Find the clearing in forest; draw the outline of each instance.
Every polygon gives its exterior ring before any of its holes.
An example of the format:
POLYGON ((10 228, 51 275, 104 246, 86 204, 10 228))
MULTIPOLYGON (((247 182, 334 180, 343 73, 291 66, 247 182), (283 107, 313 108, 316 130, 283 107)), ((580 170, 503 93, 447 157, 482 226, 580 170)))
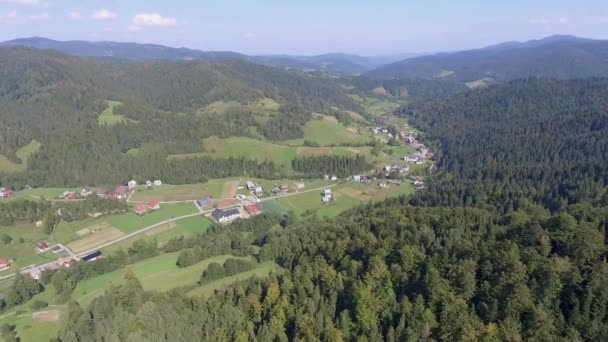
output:
POLYGON ((47 311, 40 311, 32 313, 32 321, 38 323, 49 322, 53 322, 58 321, 60 316, 60 312, 57 310, 49 310, 47 311))
POLYGON ((229 181, 225 182, 223 191, 220 197, 221 198, 233 198, 237 195, 238 188, 241 182, 238 180, 232 180, 234 181, 229 181))
POLYGON ((111 101, 107 101, 108 107, 102 112, 98 118, 98 125, 114 125, 126 121, 136 123, 137 121, 129 119, 122 115, 114 115, 114 111, 117 107, 122 105, 122 103, 117 101, 111 101))

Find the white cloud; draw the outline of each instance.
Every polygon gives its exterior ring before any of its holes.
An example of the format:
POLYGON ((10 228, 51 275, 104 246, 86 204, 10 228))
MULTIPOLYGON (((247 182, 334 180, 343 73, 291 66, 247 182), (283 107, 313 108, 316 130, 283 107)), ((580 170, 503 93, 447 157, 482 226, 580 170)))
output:
POLYGON ((141 27, 134 25, 129 25, 128 27, 128 31, 133 32, 135 32, 141 30, 141 27))
POLYGON ((567 24, 569 21, 570 20, 566 17, 563 17, 559 18, 558 22, 561 24, 567 24))
POLYGON ((102 9, 95 11, 92 16, 93 19, 100 20, 107 20, 116 18, 118 15, 115 13, 106 9, 102 9))
POLYGON ((82 16, 80 12, 76 11, 71 11, 67 13, 68 17, 74 20, 78 20, 82 18, 82 16))
POLYGON ((243 38, 248 39, 252 39, 257 37, 256 33, 248 32, 243 35, 243 38))
POLYGON ((16 11, 12 11, 5 15, 0 15, 0 24, 16 24, 20 22, 21 21, 17 12, 16 11))
POLYGON ((145 26, 174 26, 178 24, 176 18, 170 17, 164 17, 157 13, 143 13, 136 15, 133 19, 133 24, 140 27, 145 26))
POLYGON ((39 5, 41 1, 37 0, 0 0, 0 3, 9 3, 23 5, 39 5))
POLYGON ((531 25, 547 25, 551 23, 552 22, 548 19, 544 18, 532 18, 528 20, 528 23, 531 25))
POLYGON ((39 20, 46 20, 50 19, 50 15, 47 13, 39 13, 41 14, 36 14, 28 16, 28 19, 36 21, 39 20))

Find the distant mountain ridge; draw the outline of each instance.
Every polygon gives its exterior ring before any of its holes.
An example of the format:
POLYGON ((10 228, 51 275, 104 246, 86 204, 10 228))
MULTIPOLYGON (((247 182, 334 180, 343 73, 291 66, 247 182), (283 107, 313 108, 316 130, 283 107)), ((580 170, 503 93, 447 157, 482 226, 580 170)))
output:
POLYGON ((139 61, 152 61, 165 60, 169 61, 186 60, 198 60, 212 62, 218 62, 232 60, 243 60, 260 64, 287 69, 293 69, 323 72, 340 75, 358 75, 376 68, 414 55, 400 55, 371 57, 339 53, 333 53, 311 56, 269 55, 263 56, 254 56, 228 51, 203 51, 186 48, 174 48, 161 45, 106 41, 94 42, 77 40, 71 41, 60 41, 38 37, 31 37, 12 40, 0 43, 0 47, 5 46, 24 46, 33 48, 55 50, 67 54, 80 57, 138 62, 139 61))
POLYGON ((468 82, 484 79, 492 79, 498 81, 503 81, 517 78, 540 77, 563 79, 584 78, 598 76, 608 76, 608 41, 588 39, 571 36, 558 35, 536 40, 521 42, 507 42, 478 49, 416 57, 380 67, 364 75, 376 79, 399 79, 403 78, 446 79, 468 82))

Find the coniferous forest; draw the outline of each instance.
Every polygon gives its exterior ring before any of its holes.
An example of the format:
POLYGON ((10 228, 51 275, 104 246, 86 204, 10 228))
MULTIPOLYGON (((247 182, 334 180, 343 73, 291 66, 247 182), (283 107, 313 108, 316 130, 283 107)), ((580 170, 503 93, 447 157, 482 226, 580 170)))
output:
MULTIPOLYGON (((420 131, 419 138, 435 152, 437 167, 425 181, 427 188, 413 195, 360 206, 331 219, 311 212, 300 217, 291 212, 281 216, 269 213, 225 225, 213 225, 202 235, 174 238, 159 247, 156 241, 139 241, 93 262, 78 262, 55 273, 45 272, 38 281, 18 275, 0 304, 0 313, 28 302, 34 295, 51 290, 68 308, 55 341, 608 341, 608 79, 556 80, 531 78, 468 91, 459 83, 418 80, 383 80, 382 85, 391 96, 403 96, 404 87, 413 88, 414 100, 395 111, 420 131), (262 263, 278 266, 269 276, 242 280, 206 296, 187 295, 193 288, 186 286, 167 292, 147 292, 134 274, 126 273, 125 281, 83 307, 69 297, 79 282, 163 253, 178 253, 176 267, 184 268, 211 257, 232 254, 223 264, 215 263, 196 277, 201 284, 250 270, 262 263)), ((110 63, 73 58, 58 54, 18 48, 0 50, 0 94, 0 153, 15 161, 17 148, 36 138, 43 146, 29 158, 25 172, 2 176, 3 183, 41 185, 115 184, 125 180, 125 175, 145 179, 158 177, 172 184, 203 182, 207 179, 241 175, 280 180, 287 171, 273 163, 239 158, 167 157, 200 151, 202 137, 249 136, 252 128, 267 140, 301 138, 303 126, 316 111, 357 110, 360 105, 343 91, 345 83, 362 91, 378 88, 378 82, 359 77, 344 80, 276 69, 244 62, 110 63), (280 107, 267 121, 256 121, 254 112, 223 113, 222 120, 199 109, 216 101, 237 99, 246 102, 272 98, 280 107), (124 103, 116 112, 131 120, 111 126, 98 124, 98 116, 107 103, 99 99, 112 99, 124 103), (139 148, 136 158, 127 152, 139 148)), ((23 201, 0 205, 0 225, 36 221, 60 209, 76 220, 91 210, 125 212, 127 204, 93 198, 75 204, 23 201)), ((316 177, 329 172, 344 177, 368 167, 364 157, 315 156, 294 158, 291 165, 298 175, 316 177)), ((9 327, 0 331, 4 339, 17 339, 9 327)))

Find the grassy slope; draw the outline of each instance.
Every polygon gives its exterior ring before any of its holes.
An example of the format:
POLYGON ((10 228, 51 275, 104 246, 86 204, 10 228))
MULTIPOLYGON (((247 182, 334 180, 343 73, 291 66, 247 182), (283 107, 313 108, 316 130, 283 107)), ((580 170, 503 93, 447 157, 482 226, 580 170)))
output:
POLYGON ((353 144, 364 144, 371 139, 364 133, 365 129, 361 129, 363 133, 359 133, 357 126, 347 127, 337 121, 334 117, 325 116, 321 116, 308 122, 304 128, 304 137, 301 139, 295 139, 282 142, 284 144, 291 146, 302 146, 305 140, 313 141, 322 146, 353 144))
POLYGON ((218 290, 220 290, 237 282, 245 280, 254 277, 267 277, 272 272, 279 272, 283 270, 278 265, 271 261, 258 264, 255 269, 224 278, 199 287, 187 293, 191 296, 199 296, 208 297, 218 290))
POLYGON ((222 263, 229 258, 234 257, 230 255, 224 255, 210 258, 188 267, 184 268, 177 267, 176 263, 179 253, 171 253, 162 255, 152 258, 130 265, 125 268, 80 282, 74 291, 72 297, 77 300, 81 305, 86 306, 96 297, 102 294, 113 285, 117 285, 121 284, 127 271, 131 271, 141 282, 145 290, 152 290, 165 291, 182 286, 193 285, 199 280, 203 270, 212 262, 222 263))
POLYGON ((210 180, 206 183, 179 185, 171 185, 167 184, 147 190, 143 187, 139 187, 135 193, 131 198, 132 201, 148 201, 153 199, 163 201, 192 200, 210 196, 213 198, 217 198, 221 196, 226 182, 234 180, 239 178, 233 178, 229 179, 214 179, 210 180))
POLYGON ((126 234, 128 234, 159 222, 176 217, 191 214, 198 211, 192 203, 185 203, 183 204, 165 204, 161 205, 161 209, 154 211, 142 216, 139 216, 133 212, 129 212, 124 214, 108 217, 107 220, 113 227, 117 228, 126 234))
POLYGON ((102 112, 98 118, 98 125, 113 125, 124 121, 137 122, 127 118, 122 115, 114 115, 114 109, 118 106, 122 105, 122 102, 107 100, 108 107, 102 112))

